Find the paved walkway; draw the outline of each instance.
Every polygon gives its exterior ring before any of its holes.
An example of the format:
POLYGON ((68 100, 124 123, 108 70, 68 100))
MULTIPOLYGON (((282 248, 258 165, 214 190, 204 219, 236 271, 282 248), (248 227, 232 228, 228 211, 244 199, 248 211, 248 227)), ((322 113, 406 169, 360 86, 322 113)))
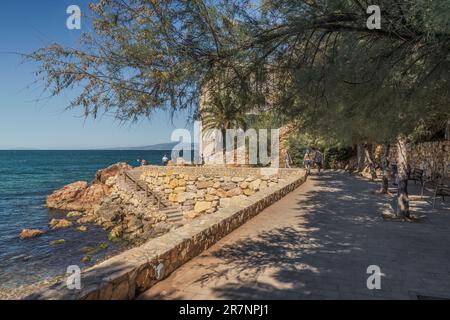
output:
POLYGON ((425 215, 423 222, 412 223, 384 221, 381 216, 382 211, 392 212, 392 198, 374 193, 378 185, 344 173, 327 172, 320 177, 313 176, 302 186, 220 241, 215 245, 177 270, 168 278, 141 295, 140 299, 381 299, 416 299, 420 296, 431 297, 450 297, 450 208, 441 206, 434 211, 426 201, 416 201, 412 203, 415 211, 425 215), (366 272, 369 265, 378 265, 383 275, 381 279, 381 290, 368 290, 366 283, 369 276, 366 272))

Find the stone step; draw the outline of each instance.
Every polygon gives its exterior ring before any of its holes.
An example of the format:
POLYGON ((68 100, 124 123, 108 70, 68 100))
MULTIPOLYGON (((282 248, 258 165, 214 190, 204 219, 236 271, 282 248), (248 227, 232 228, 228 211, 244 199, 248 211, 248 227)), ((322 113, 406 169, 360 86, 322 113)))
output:
MULTIPOLYGON (((138 182, 138 184, 141 188, 136 191, 143 200, 147 199, 147 202, 153 205, 157 205, 158 203, 157 196, 160 200, 161 207, 160 211, 173 219, 181 220, 183 218, 183 214, 180 212, 178 208, 174 207, 172 203, 168 201, 161 195, 153 191, 154 196, 148 195, 146 191, 140 189, 147 188, 144 182, 140 180, 140 176, 141 172, 139 172, 135 169, 133 173, 127 172, 134 180, 138 182)), ((136 190, 136 185, 132 182, 125 178, 127 185, 136 190)))
POLYGON ((180 217, 184 215, 180 212, 180 213, 165 214, 168 216, 166 217, 180 217))
POLYGON ((175 211, 175 210, 171 211, 163 211, 161 212, 167 215, 167 216, 182 215, 182 212, 178 210, 175 211))
POLYGON ((168 223, 169 222, 174 222, 181 221, 183 218, 184 217, 182 212, 179 209, 171 207, 171 208, 164 210, 161 211, 165 214, 166 214, 168 223))
POLYGON ((136 184, 127 179, 125 179, 127 185, 135 190, 136 190, 136 192, 142 196, 147 198, 152 201, 156 204, 157 200, 155 196, 161 199, 161 203, 166 207, 169 207, 171 204, 164 199, 164 197, 159 194, 155 192, 152 193, 156 196, 149 195, 147 195, 147 192, 141 189, 146 189, 147 187, 144 182, 140 180, 140 174, 135 174, 128 172, 128 175, 132 177, 137 183, 139 187, 137 189, 136 184))
POLYGON ((166 214, 168 218, 169 217, 182 217, 183 215, 183 213, 179 212, 181 213, 173 214, 166 214))
POLYGON ((179 217, 168 217, 166 221, 169 222, 175 222, 180 221, 184 218, 181 216, 179 217))

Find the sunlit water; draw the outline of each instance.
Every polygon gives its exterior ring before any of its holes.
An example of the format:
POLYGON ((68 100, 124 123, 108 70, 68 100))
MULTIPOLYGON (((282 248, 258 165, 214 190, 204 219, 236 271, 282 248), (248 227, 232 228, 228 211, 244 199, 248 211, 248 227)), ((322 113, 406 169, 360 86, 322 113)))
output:
POLYGON ((159 164, 165 151, 0 151, 0 289, 10 289, 22 285, 27 285, 65 273, 68 265, 77 265, 84 267, 94 264, 97 260, 118 252, 124 249, 124 244, 115 244, 108 241, 106 232, 94 225, 88 225, 88 232, 82 233, 74 228, 50 231, 38 238, 23 240, 19 238, 20 231, 25 228, 47 230, 50 219, 63 217, 62 213, 47 210, 44 206, 46 196, 56 189, 75 181, 83 180, 90 181, 94 178, 96 171, 115 163, 123 161, 136 167, 138 159, 146 159, 152 164, 159 164), (88 264, 84 264, 80 261, 86 254, 82 248, 89 247, 98 247, 102 243, 107 243, 108 247, 97 252, 88 264), (65 243, 57 245, 49 245, 52 240, 65 239, 65 243))

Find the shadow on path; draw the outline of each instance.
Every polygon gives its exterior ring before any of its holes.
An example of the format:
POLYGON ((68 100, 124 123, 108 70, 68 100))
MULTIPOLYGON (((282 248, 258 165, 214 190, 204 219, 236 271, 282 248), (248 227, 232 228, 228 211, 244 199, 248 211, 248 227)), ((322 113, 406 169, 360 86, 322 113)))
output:
POLYGON ((403 299, 416 298, 417 294, 450 297, 450 258, 448 246, 450 239, 450 213, 437 212, 447 218, 446 224, 386 222, 381 217, 382 210, 391 210, 388 197, 373 193, 379 186, 359 178, 340 173, 328 172, 322 176, 310 178, 314 188, 303 194, 297 192, 288 205, 280 206, 276 219, 285 219, 286 225, 261 232, 255 237, 246 238, 224 246, 210 253, 218 262, 213 265, 202 265, 208 271, 193 282, 197 285, 211 287, 216 297, 230 299, 278 299, 339 298, 343 299, 392 298, 403 299), (368 290, 366 283, 368 276, 367 267, 371 265, 378 265, 383 273, 381 290, 368 290))

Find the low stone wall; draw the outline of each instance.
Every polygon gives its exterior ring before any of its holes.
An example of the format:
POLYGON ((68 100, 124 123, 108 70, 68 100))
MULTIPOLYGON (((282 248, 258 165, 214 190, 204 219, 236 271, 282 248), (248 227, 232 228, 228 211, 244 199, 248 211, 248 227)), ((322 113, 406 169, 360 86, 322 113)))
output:
POLYGON ((169 169, 174 174, 187 174, 194 177, 203 176, 227 176, 242 177, 251 176, 274 175, 283 178, 287 178, 298 171, 298 169, 287 170, 283 168, 271 168, 269 167, 265 168, 243 167, 228 167, 209 165, 199 167, 187 166, 175 166, 171 167, 153 166, 148 166, 144 167, 144 172, 151 172, 166 173, 169 169))
POLYGON ((45 289, 28 297, 27 299, 93 299, 109 300, 132 299, 169 275, 179 267, 208 248, 222 238, 256 215, 261 211, 301 185, 306 180, 306 175, 303 171, 294 169, 282 169, 279 173, 287 179, 271 188, 267 188, 257 193, 218 211, 214 214, 202 216, 181 227, 166 234, 159 238, 150 240, 143 245, 120 254, 83 272, 81 280, 82 290, 69 290, 64 282, 45 289))
POLYGON ((149 189, 158 194, 172 205, 178 207, 186 219, 193 219, 204 214, 212 214, 221 208, 225 208, 229 206, 234 202, 238 202, 247 198, 262 190, 275 187, 277 184, 285 181, 287 176, 285 170, 278 170, 269 175, 259 169, 253 168, 242 168, 204 167, 164 167, 148 166, 141 169, 141 174, 140 179, 148 185, 149 189))

